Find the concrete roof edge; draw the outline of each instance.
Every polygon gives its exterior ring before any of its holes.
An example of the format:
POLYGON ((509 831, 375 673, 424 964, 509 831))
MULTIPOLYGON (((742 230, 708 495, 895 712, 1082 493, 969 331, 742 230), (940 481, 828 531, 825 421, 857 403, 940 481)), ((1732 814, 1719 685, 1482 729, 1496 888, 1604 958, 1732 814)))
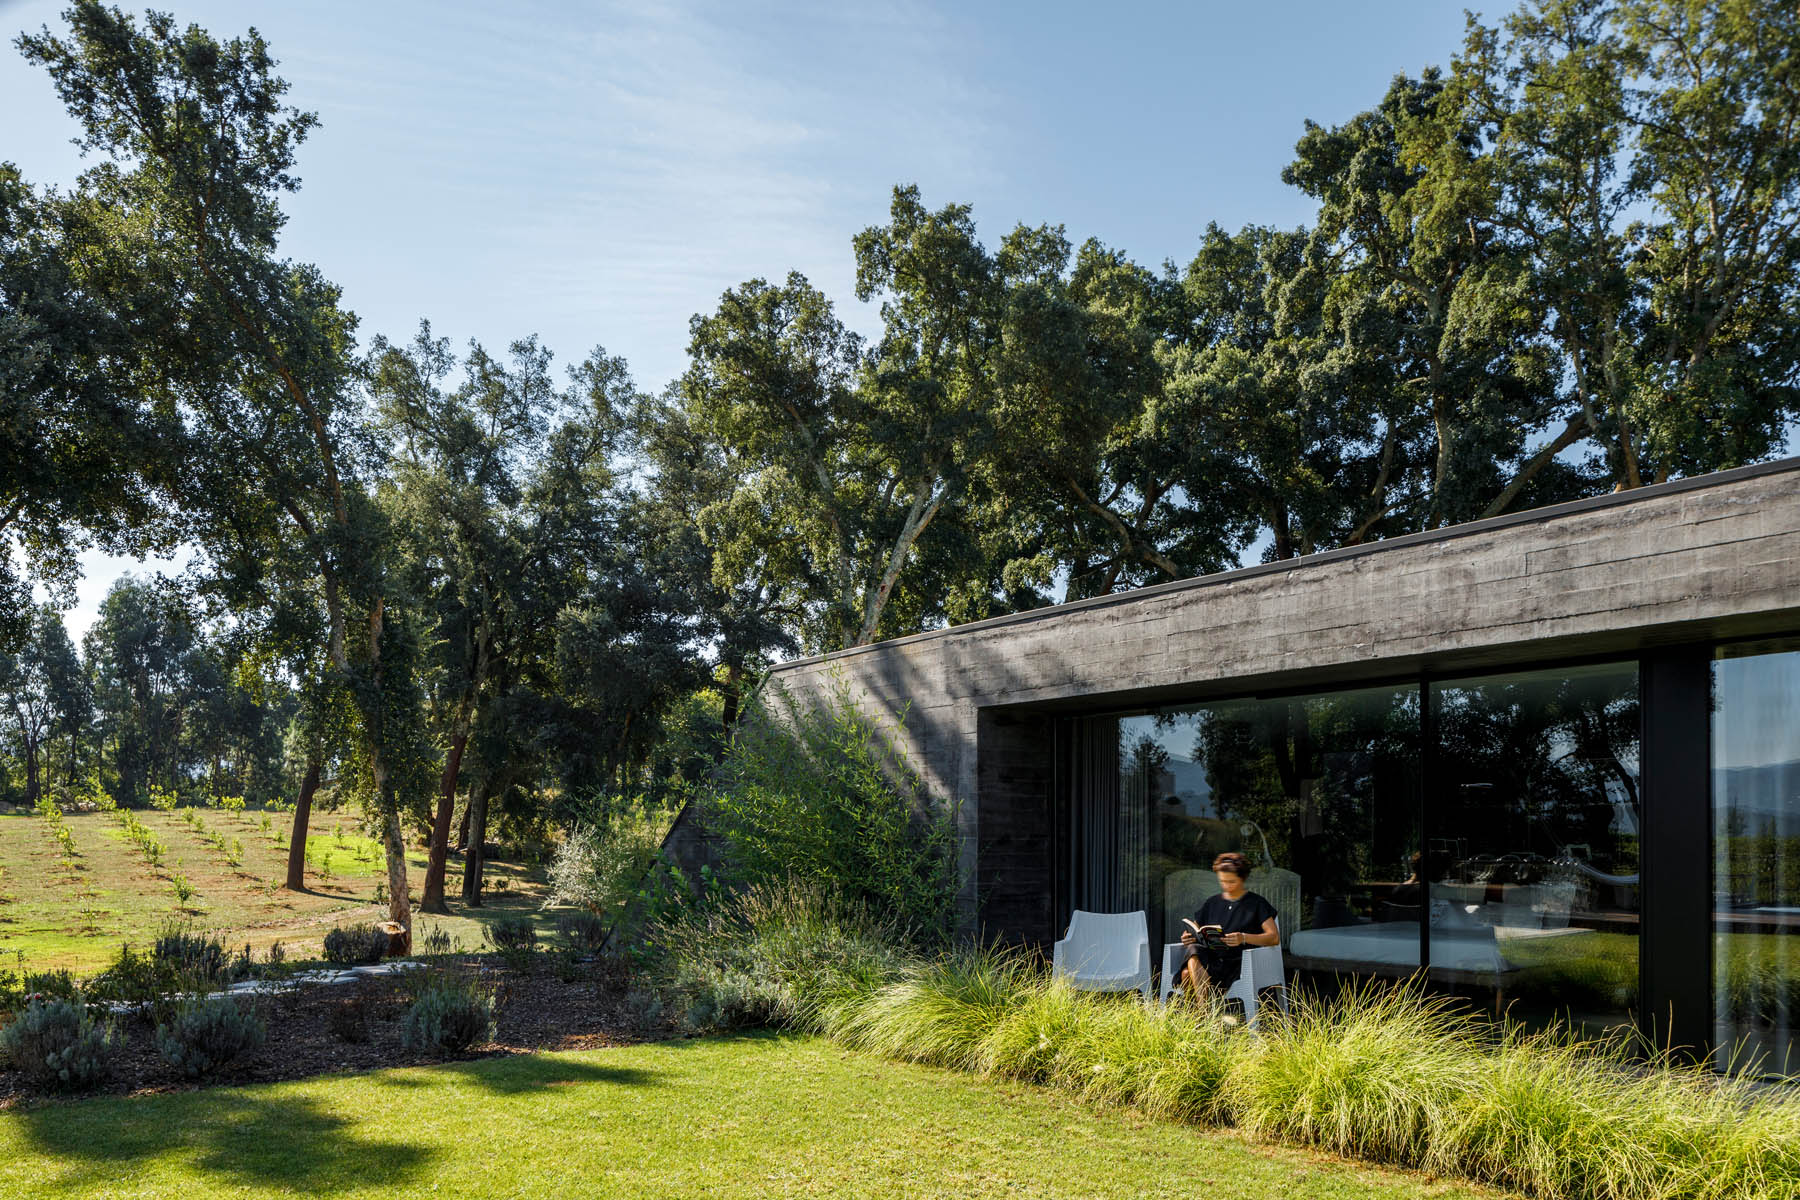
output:
POLYGON ((1318 552, 1307 556, 1254 565, 1011 613, 860 646, 784 661, 771 668, 772 673, 820 663, 844 660, 861 654, 1056 617, 1066 613, 1106 607, 1377 554, 1399 548, 1450 541, 1510 527, 1537 524, 1607 508, 1619 507, 1670 495, 1716 487, 1756 477, 1800 471, 1800 455, 1516 512, 1358 545, 1318 552))

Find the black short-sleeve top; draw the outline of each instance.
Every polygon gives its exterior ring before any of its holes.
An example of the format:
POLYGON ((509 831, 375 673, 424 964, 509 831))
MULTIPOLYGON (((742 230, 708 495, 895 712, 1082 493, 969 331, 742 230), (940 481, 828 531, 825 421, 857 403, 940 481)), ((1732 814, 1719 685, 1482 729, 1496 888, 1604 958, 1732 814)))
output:
MULTIPOLYGON (((1203 902, 1195 915, 1195 923, 1199 925, 1219 925, 1224 933, 1261 933, 1267 920, 1278 916, 1277 910, 1267 899, 1252 891, 1246 891, 1234 901, 1228 900, 1221 894, 1213 895, 1203 902)), ((1220 953, 1228 955, 1241 954, 1243 947, 1226 947, 1218 947, 1220 953)))

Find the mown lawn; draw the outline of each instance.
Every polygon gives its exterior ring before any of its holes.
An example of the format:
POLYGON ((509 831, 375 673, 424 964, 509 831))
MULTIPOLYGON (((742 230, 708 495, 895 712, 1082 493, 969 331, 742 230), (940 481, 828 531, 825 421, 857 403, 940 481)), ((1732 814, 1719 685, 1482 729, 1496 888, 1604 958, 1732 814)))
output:
POLYGON ((48 1104, 0 1115, 0 1197, 322 1196, 333 1197, 755 1196, 805 1194, 856 1196, 1231 1196, 1234 1200, 1495 1197, 1500 1193, 1250 1144, 1231 1133, 1207 1133, 1079 1104, 1042 1090, 887 1062, 809 1038, 758 1036, 659 1043, 622 1049, 515 1057, 265 1086, 48 1104))
MULTIPOLYGON (((285 891, 287 814, 271 813, 269 831, 261 828, 262 814, 199 810, 204 829, 224 836, 239 858, 237 866, 186 819, 187 808, 170 813, 141 810, 135 814, 166 848, 161 867, 151 868, 126 838, 116 816, 103 813, 65 815, 78 854, 72 871, 63 864, 46 822, 36 815, 0 815, 0 960, 23 952, 28 969, 66 968, 88 974, 108 964, 124 940, 144 944, 167 920, 183 920, 225 934, 232 947, 250 943, 260 952, 279 939, 294 957, 317 956, 325 931, 348 919, 379 919, 386 911, 375 906, 376 885, 386 877, 380 845, 356 832, 354 820, 340 813, 316 813, 309 832, 308 892, 285 891), (179 870, 195 891, 186 905, 177 900, 169 879, 179 870)), ((420 936, 438 926, 473 950, 482 943, 482 924, 500 915, 533 914, 547 930, 550 918, 540 913, 542 871, 490 863, 489 880, 496 889, 482 910, 465 910, 456 899, 462 861, 453 855, 450 884, 455 917, 422 916, 414 925, 420 936)), ((426 864, 423 850, 409 853, 409 874, 416 900, 426 864)))

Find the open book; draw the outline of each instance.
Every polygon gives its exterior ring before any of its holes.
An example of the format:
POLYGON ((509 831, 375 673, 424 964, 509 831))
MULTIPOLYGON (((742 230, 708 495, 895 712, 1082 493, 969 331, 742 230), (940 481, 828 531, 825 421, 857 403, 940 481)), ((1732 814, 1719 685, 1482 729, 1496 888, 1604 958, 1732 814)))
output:
POLYGON ((1183 918, 1182 922, 1189 932, 1194 934, 1197 942, 1201 945, 1209 947, 1216 947, 1224 945, 1222 926, 1216 924, 1200 925, 1188 918, 1183 918))

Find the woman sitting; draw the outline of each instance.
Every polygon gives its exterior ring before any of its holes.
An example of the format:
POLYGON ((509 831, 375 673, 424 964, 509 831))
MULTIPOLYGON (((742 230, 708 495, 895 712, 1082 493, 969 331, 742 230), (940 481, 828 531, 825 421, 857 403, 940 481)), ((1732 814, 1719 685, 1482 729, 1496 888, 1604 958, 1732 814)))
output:
POLYGON ((1191 948, 1189 957, 1180 970, 1179 979, 1199 997, 1213 988, 1226 991, 1240 976, 1244 947, 1275 946, 1280 942, 1276 908, 1262 896, 1245 888, 1251 869, 1248 859, 1241 853, 1229 852, 1218 855, 1212 865, 1222 891, 1204 901, 1194 916, 1194 923, 1202 927, 1217 926, 1223 931, 1219 945, 1206 945, 1191 931, 1184 931, 1181 942, 1191 948))

